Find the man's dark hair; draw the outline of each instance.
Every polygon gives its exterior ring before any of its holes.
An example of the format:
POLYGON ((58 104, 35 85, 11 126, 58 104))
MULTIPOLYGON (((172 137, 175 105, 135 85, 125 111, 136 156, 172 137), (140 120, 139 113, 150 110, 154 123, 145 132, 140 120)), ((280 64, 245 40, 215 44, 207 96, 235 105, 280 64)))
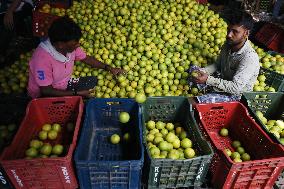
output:
POLYGON ((54 21, 51 25, 48 31, 48 35, 51 42, 51 43, 60 42, 67 42, 73 40, 77 40, 78 42, 82 35, 81 29, 80 28, 74 21, 67 17, 62 17, 55 20, 54 21))
POLYGON ((245 11, 237 10, 239 11, 233 10, 235 11, 232 11, 228 14, 225 16, 225 20, 226 20, 228 24, 233 25, 240 25, 244 27, 248 30, 251 30, 253 27, 254 22, 252 16, 246 12, 245 11))

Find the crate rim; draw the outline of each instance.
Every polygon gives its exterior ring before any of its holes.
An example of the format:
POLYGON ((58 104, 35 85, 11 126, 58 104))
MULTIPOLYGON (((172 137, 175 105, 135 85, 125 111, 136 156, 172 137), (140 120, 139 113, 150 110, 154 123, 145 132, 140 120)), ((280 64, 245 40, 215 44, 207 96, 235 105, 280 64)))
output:
MULTIPOLYGON (((109 161, 101 160, 103 161, 93 160, 79 160, 79 154, 78 149, 81 149, 84 144, 81 141, 80 139, 75 150, 74 156, 75 164, 78 165, 90 165, 100 163, 114 163, 112 162, 123 163, 127 162, 136 163, 142 163, 143 166, 144 158, 144 149, 142 137, 143 134, 142 131, 142 121, 140 117, 139 122, 140 126, 138 126, 139 132, 142 133, 140 136, 139 134, 139 140, 141 157, 139 159, 133 160, 120 160, 116 161, 116 160, 109 161)), ((131 101, 137 104, 138 108, 138 114, 142 115, 141 114, 141 108, 140 104, 135 101, 135 99, 131 98, 96 98, 88 100, 86 108, 86 110, 90 109, 91 105, 97 101, 116 101, 131 101)), ((86 131, 87 126, 85 125, 87 124, 86 121, 89 116, 88 112, 86 111, 83 125, 80 138, 83 138, 86 134, 85 129, 86 131)))
POLYGON ((69 147, 68 151, 66 155, 62 157, 50 158, 43 158, 27 159, 23 158, 19 159, 7 160, 9 159, 4 159, 4 155, 9 151, 11 146, 15 146, 16 144, 14 139, 21 133, 22 129, 24 132, 24 128, 22 127, 24 122, 26 122, 28 113, 30 112, 30 108, 33 103, 40 101, 50 100, 53 101, 59 101, 71 99, 78 99, 79 103, 79 109, 77 117, 82 116, 83 112, 83 106, 84 106, 82 97, 80 96, 66 96, 64 97, 55 97, 41 98, 37 98, 30 101, 26 109, 26 113, 19 127, 19 129, 14 138, 12 142, 9 146, 5 147, 0 157, 0 162, 1 164, 7 162, 21 162, 23 161, 28 162, 32 162, 40 160, 44 160, 47 161, 52 160, 52 161, 56 160, 60 160, 65 161, 71 158, 73 153, 75 149, 77 138, 79 130, 80 122, 80 120, 76 119, 76 123, 72 139, 72 143, 69 146, 69 147))

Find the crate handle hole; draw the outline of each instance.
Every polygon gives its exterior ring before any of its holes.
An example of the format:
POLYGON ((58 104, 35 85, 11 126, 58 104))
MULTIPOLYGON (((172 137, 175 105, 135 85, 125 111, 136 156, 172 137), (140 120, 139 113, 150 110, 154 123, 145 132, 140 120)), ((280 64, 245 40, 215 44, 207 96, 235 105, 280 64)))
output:
POLYGON ((113 105, 119 105, 123 103, 120 102, 106 102, 106 104, 110 106, 113 105))
POLYGON ((224 109, 224 107, 222 106, 218 106, 210 108, 213 110, 217 110, 224 109))
POLYGON ((55 101, 53 102, 51 103, 56 105, 59 104, 65 104, 67 102, 63 101, 55 101))

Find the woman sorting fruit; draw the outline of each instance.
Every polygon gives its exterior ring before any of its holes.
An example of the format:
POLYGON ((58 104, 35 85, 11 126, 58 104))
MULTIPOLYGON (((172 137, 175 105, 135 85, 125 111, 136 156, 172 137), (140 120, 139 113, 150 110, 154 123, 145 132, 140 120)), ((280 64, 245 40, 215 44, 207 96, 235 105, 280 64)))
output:
POLYGON ((226 41, 215 64, 210 65, 204 68, 200 69, 199 68, 192 72, 193 80, 202 87, 205 87, 207 94, 197 97, 198 101, 206 103, 213 102, 234 101, 240 99, 242 93, 252 91, 254 83, 256 82, 260 67, 259 58, 257 54, 250 44, 249 39, 248 41, 249 32, 253 25, 252 17, 248 14, 240 11, 229 16, 228 20, 227 37, 226 41))
POLYGON ((73 71, 74 61, 81 61, 95 68, 103 69, 110 72, 111 72, 114 76, 125 72, 121 69, 112 67, 106 64, 101 63, 94 58, 88 55, 80 48, 79 39, 81 38, 82 34, 81 30, 77 24, 67 17, 62 17, 53 22, 48 31, 48 39, 40 43, 33 55, 29 63, 29 74, 28 93, 31 98, 54 96, 64 96, 77 95, 86 97, 90 96, 90 89, 94 88, 98 80, 93 76, 81 78, 71 78, 72 73, 73 71))

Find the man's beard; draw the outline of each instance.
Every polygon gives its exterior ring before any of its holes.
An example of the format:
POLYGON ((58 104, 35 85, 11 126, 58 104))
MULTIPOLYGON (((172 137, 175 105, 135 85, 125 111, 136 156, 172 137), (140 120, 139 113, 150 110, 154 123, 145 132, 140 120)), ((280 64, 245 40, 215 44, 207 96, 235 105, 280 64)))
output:
POLYGON ((229 39, 227 39, 226 42, 230 47, 232 47, 240 44, 243 43, 243 40, 237 41, 233 41, 229 39))

